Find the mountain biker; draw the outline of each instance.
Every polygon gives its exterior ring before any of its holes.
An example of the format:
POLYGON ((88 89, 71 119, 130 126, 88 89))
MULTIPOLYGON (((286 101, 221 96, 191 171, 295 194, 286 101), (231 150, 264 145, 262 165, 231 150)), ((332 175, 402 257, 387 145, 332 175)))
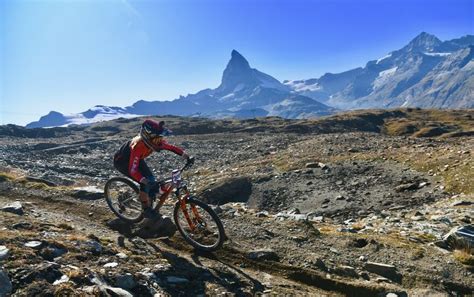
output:
MULTIPOLYGON (((114 166, 117 170, 140 183, 140 189, 139 196, 144 212, 144 217, 150 219, 159 218, 159 214, 151 206, 151 201, 150 196, 155 194, 151 190, 156 188, 156 179, 147 165, 144 159, 150 155, 154 151, 169 150, 181 156, 189 162, 191 158, 182 148, 168 144, 163 137, 169 135, 171 131, 164 127, 165 121, 158 122, 151 119, 146 119, 142 124, 139 134, 132 139, 123 144, 114 156, 114 166)), ((160 188, 160 193, 164 190, 160 188)))

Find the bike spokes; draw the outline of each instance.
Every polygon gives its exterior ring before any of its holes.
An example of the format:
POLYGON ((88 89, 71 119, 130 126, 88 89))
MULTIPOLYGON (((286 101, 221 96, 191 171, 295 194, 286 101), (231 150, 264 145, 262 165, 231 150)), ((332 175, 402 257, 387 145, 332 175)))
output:
POLYGON ((106 188, 106 198, 109 205, 114 212, 121 218, 128 221, 136 221, 141 219, 142 210, 141 203, 138 197, 137 189, 130 186, 130 184, 122 179, 118 178, 116 179, 112 179, 107 183, 106 188))
POLYGON ((212 250, 221 245, 224 237, 222 224, 216 215, 208 206, 201 202, 197 202, 181 201, 175 210, 175 218, 178 228, 187 241, 188 241, 194 246, 200 249, 207 250, 212 250))

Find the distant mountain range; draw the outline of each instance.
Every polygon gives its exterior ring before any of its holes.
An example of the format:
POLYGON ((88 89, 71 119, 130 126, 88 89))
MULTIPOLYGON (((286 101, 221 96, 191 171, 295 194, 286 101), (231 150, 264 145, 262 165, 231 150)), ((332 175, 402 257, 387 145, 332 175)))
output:
POLYGON ((236 51, 232 51, 230 60, 223 73, 221 84, 216 89, 207 89, 170 101, 138 101, 131 106, 123 107, 96 106, 80 114, 66 115, 54 111, 27 125, 28 128, 62 126, 74 124, 84 124, 121 117, 133 117, 141 115, 167 115, 200 116, 214 118, 234 117, 239 118, 250 118, 258 116, 278 116, 286 118, 309 118, 332 114, 339 110, 370 108, 414 107, 439 108, 474 108, 474 36, 468 35, 461 38, 442 42, 435 36, 422 32, 406 46, 374 61, 369 61, 364 68, 358 68, 336 74, 327 73, 319 78, 281 82, 269 75, 252 68, 244 57, 236 51))
POLYGON ((287 81, 283 83, 298 93, 312 98, 330 106, 343 109, 380 108, 405 107, 440 108, 474 108, 474 35, 468 35, 461 38, 442 42, 436 36, 423 32, 402 49, 396 50, 377 60, 369 61, 364 68, 357 68, 342 73, 334 74, 328 73, 317 79, 287 81))

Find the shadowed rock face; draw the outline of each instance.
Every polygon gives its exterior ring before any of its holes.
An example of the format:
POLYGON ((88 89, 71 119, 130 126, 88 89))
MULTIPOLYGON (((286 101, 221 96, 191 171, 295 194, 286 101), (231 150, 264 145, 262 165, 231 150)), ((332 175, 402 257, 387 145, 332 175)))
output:
POLYGON ((204 202, 216 205, 221 205, 230 202, 247 202, 251 194, 252 190, 252 184, 248 178, 244 177, 239 177, 241 178, 236 178, 225 180, 215 185, 213 185, 207 188, 199 194, 199 198, 203 200, 204 202))

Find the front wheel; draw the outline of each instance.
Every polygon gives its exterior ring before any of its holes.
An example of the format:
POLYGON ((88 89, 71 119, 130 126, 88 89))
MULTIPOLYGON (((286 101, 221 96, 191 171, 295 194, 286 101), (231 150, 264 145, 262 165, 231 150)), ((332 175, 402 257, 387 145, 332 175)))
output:
POLYGON ((197 249, 204 251, 215 251, 221 247, 225 238, 224 228, 222 223, 216 213, 206 204, 194 198, 191 197, 183 201, 179 201, 175 204, 174 211, 174 219, 178 230, 187 242, 197 249))
POLYGON ((108 180, 104 189, 105 198, 112 211, 121 219, 130 223, 135 223, 140 222, 143 218, 141 202, 139 200, 139 187, 128 178, 120 177, 115 177, 108 180))

